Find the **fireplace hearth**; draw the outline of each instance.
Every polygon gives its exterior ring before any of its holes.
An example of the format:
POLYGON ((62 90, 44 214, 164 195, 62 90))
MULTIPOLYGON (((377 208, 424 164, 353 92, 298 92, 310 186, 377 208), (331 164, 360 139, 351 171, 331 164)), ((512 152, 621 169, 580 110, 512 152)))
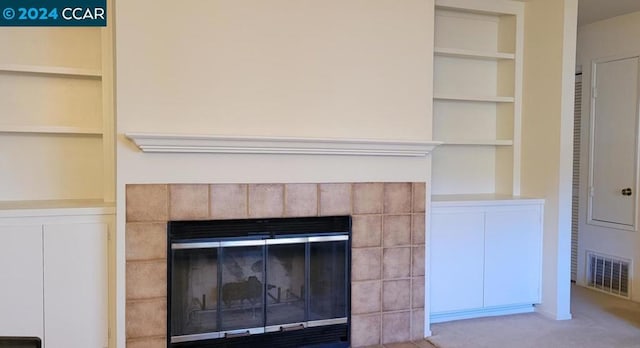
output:
POLYGON ((172 347, 240 347, 271 346, 284 347, 350 347, 351 251, 351 216, 329 216, 325 217, 181 221, 170 221, 168 225, 167 346, 172 347))

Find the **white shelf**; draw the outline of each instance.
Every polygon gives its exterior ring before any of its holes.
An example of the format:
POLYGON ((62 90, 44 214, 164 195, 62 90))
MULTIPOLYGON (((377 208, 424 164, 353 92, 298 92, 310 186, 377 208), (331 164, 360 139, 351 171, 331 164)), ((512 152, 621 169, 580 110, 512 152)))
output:
POLYGON ((495 52, 489 52, 452 48, 447 48, 437 47, 433 49, 436 56, 452 57, 461 58, 467 58, 487 60, 495 60, 500 59, 511 60, 515 59, 515 54, 511 53, 495 52))
POLYGON ((508 195, 504 194, 490 194, 455 194, 433 195, 431 196, 432 206, 438 206, 442 207, 447 206, 460 206, 471 205, 475 206, 482 205, 509 205, 509 206, 521 204, 544 204, 544 199, 528 197, 508 195))
POLYGON ((51 126, 34 126, 0 125, 0 133, 11 133, 34 134, 66 134, 75 135, 73 134, 82 135, 102 135, 102 130, 98 129, 82 127, 51 126))
POLYGON ((38 216, 84 215, 109 214, 115 214, 115 207, 113 203, 107 203, 101 200, 39 200, 35 201, 0 201, 0 217, 15 217, 38 216))
POLYGON ((442 145, 457 145, 480 146, 512 146, 514 141, 510 140, 447 140, 449 141, 442 140, 442 145))
POLYGON ((452 95, 438 94, 434 94, 434 100, 449 100, 456 101, 479 102, 484 102, 507 103, 514 103, 514 97, 492 96, 474 96, 452 95))
POLYGON ((101 78, 102 74, 100 70, 92 69, 62 67, 50 66, 26 65, 0 64, 0 72, 26 73, 29 74, 59 75, 64 76, 84 77, 95 78, 101 78))

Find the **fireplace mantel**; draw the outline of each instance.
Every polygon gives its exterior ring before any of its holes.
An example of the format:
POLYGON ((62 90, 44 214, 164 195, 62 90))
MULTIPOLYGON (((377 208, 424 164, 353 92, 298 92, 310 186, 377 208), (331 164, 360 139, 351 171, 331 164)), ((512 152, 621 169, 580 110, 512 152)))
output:
POLYGON ((155 133, 125 133, 125 136, 132 140, 142 152, 157 153, 214 153, 237 154, 285 154, 308 155, 348 155, 371 156, 415 157, 424 157, 442 142, 429 141, 384 140, 366 139, 281 137, 243 136, 195 135, 155 133))

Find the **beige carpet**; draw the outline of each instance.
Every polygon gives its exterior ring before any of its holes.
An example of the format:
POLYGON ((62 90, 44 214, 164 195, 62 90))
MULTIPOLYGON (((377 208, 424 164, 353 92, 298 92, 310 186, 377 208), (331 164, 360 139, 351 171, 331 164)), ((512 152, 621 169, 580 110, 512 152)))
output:
POLYGON ((433 336, 428 339, 439 348, 500 348, 504 347, 531 348, 565 348, 570 347, 593 348, 616 347, 614 348, 640 347, 640 304, 577 286, 572 286, 571 311, 574 319, 566 321, 554 321, 536 313, 497 317, 465 320, 436 324, 431 327, 433 336))

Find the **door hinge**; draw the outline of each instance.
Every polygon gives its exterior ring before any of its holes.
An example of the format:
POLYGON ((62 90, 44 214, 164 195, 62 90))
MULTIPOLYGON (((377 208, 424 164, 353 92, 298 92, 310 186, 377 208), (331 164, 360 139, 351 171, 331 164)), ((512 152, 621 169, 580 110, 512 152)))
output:
POLYGON ((592 197, 594 196, 595 192, 595 188, 592 186, 590 186, 589 189, 589 196, 592 197))
POLYGON ((598 91, 596 86, 592 87, 592 94, 593 98, 597 98, 598 96, 598 92, 596 91, 598 91))

